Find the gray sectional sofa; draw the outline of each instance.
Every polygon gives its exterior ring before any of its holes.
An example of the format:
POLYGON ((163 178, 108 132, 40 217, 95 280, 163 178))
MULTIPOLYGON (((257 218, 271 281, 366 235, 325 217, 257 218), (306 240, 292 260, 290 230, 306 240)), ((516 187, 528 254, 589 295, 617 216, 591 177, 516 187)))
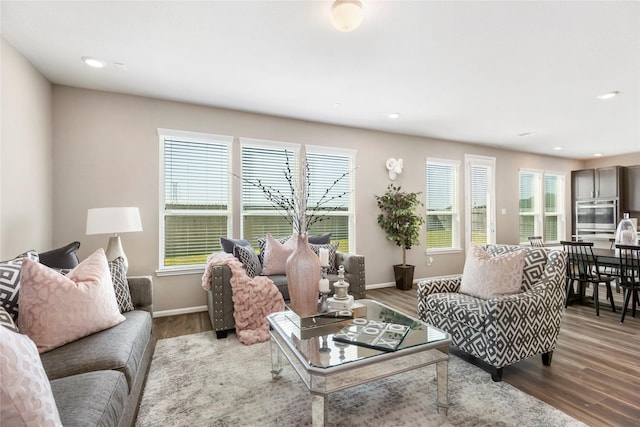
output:
POLYGON ((155 347, 155 339, 152 333, 152 278, 148 276, 127 277, 135 310, 123 313, 125 321, 113 327, 77 340, 55 349, 41 354, 42 363, 49 379, 62 423, 66 427, 79 426, 134 426, 137 411, 155 347))

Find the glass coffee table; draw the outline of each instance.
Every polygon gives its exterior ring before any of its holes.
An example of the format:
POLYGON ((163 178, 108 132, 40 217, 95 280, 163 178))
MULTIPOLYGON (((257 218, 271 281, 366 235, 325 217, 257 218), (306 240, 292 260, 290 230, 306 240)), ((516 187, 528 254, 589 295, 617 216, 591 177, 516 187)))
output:
POLYGON ((442 411, 446 414, 449 406, 448 393, 448 368, 450 337, 447 333, 374 300, 364 299, 355 301, 359 304, 354 310, 354 318, 318 317, 301 319, 289 310, 266 316, 271 327, 271 339, 272 377, 278 380, 283 369, 282 362, 285 357, 309 390, 312 397, 312 426, 324 426, 328 421, 328 397, 330 393, 390 376, 435 364, 437 381, 436 405, 438 412, 442 411), (364 332, 363 337, 367 339, 367 333, 374 333, 374 327, 366 331, 356 325, 360 324, 384 327, 404 331, 396 350, 395 345, 388 335, 381 341, 358 344, 349 344, 333 339, 338 336, 344 337, 344 331, 357 330, 364 332), (388 344, 389 350, 376 349, 388 344))

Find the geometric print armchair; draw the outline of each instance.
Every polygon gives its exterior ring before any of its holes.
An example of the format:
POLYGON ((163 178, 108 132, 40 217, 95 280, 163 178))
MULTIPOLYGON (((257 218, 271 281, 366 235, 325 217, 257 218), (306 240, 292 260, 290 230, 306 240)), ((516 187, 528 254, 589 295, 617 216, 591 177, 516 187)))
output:
MULTIPOLYGON (((562 251, 543 248, 528 247, 524 260, 522 286, 519 293, 485 299, 459 293, 462 275, 439 279, 422 280, 418 284, 418 314, 420 319, 449 333, 452 338, 452 346, 461 352, 484 362, 484 368, 490 372, 494 381, 501 381, 504 367, 541 353, 544 366, 549 366, 558 338, 562 316, 564 312, 565 290, 566 254, 562 251)), ((485 245, 480 247, 492 257, 524 248, 516 245, 485 245)))

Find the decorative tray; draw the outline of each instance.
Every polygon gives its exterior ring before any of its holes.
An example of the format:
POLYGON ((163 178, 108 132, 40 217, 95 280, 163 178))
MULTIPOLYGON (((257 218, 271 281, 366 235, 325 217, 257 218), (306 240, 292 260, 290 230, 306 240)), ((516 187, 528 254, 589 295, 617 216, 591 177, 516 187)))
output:
POLYGON ((334 341, 364 346, 378 350, 387 351, 395 351, 399 346, 410 329, 408 326, 390 323, 381 322, 359 318, 354 318, 349 325, 343 328, 332 337, 334 341))

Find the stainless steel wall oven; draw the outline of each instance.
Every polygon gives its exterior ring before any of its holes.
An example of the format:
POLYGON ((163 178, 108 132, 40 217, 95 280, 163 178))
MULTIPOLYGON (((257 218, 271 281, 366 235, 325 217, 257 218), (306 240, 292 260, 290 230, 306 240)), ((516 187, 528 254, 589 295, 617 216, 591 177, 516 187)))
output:
POLYGON ((587 201, 576 201, 576 229, 587 231, 611 231, 615 232, 618 223, 617 212, 617 200, 591 200, 587 201))

